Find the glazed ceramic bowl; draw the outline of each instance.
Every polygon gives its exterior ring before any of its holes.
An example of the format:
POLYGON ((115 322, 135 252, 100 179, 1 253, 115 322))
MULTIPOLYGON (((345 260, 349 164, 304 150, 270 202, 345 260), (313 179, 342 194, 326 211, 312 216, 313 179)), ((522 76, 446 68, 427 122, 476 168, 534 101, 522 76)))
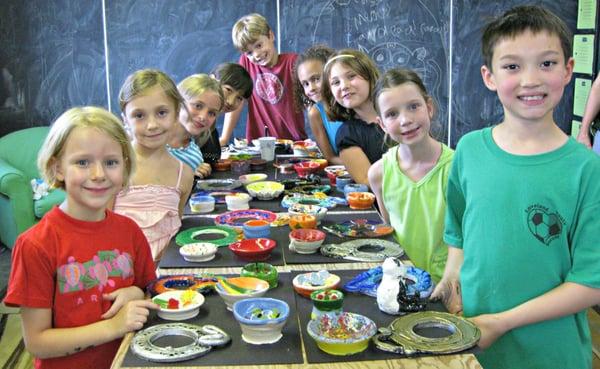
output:
POLYGON ((324 170, 329 180, 331 185, 334 186, 336 185, 336 180, 338 176, 347 175, 349 174, 346 170, 345 166, 341 165, 335 165, 331 166, 327 166, 324 170))
POLYGON ((244 222, 242 228, 245 239, 260 238, 269 238, 271 229, 271 223, 265 220, 259 219, 255 219, 244 222))
POLYGON ((292 281, 294 290, 302 296, 309 298, 311 293, 315 291, 334 289, 338 287, 340 283, 340 277, 325 270, 322 270, 318 272, 310 272, 297 275, 292 281))
POLYGON ((321 290, 315 291, 311 293, 310 297, 313 303, 313 309, 311 315, 311 319, 316 319, 323 314, 337 313, 341 313, 344 298, 344 294, 338 290, 333 289, 331 290, 321 290))
POLYGON ((269 258, 271 253, 276 246, 276 241, 265 238, 257 238, 253 239, 245 239, 231 244, 227 247, 241 259, 247 261, 263 261, 269 258))
POLYGON ((196 195, 192 195, 189 201, 191 211, 194 213, 208 213, 213 211, 215 207, 215 198, 211 196, 203 195, 198 195, 194 194, 196 195))
POLYGON ((228 210, 232 211, 237 210, 244 210, 249 209, 249 202, 251 199, 250 195, 243 193, 234 193, 236 194, 226 195, 225 197, 225 201, 227 205, 228 210))
POLYGON ((233 306, 233 310, 234 316, 240 325, 242 332, 242 339, 246 342, 252 344, 271 344, 280 340, 282 336, 281 331, 289 316, 290 311, 289 306, 285 301, 271 298, 250 298, 245 300, 237 301, 233 306))
POLYGON ((237 301, 253 297, 259 297, 264 295, 269 288, 268 282, 257 278, 249 277, 231 277, 233 278, 222 279, 215 285, 215 289, 220 296, 224 301, 228 310, 232 310, 232 306, 237 301))
POLYGON ((267 175, 263 173, 253 173, 249 174, 246 174, 239 177, 240 182, 244 185, 247 185, 254 182, 261 181, 265 180, 267 177, 267 175))
POLYGON ((294 204, 288 208, 288 212, 290 216, 297 215, 302 215, 306 214, 315 216, 317 223, 317 225, 320 224, 322 219, 323 219, 329 210, 325 207, 313 205, 298 204, 294 204))
POLYGON ((179 251, 185 260, 191 262, 203 262, 208 261, 214 259, 218 249, 216 245, 212 243, 202 242, 196 243, 190 243, 180 247, 179 251))
POLYGON ((216 171, 226 171, 230 170, 232 161, 229 159, 220 159, 212 165, 216 171))
POLYGON ((279 197, 283 193, 284 189, 284 185, 278 182, 272 181, 259 181, 250 184, 246 186, 247 191, 252 197, 256 197, 260 200, 270 200, 279 197))
POLYGON ((257 158, 250 160, 250 165, 251 171, 263 171, 266 169, 266 165, 267 161, 263 159, 257 158))
POLYGON ((306 229, 315 229, 317 226, 317 221, 315 215, 305 214, 300 214, 291 216, 288 224, 291 230, 303 228, 306 229))
POLYGON ((290 232, 289 235, 290 240, 289 249, 300 254, 311 254, 316 252, 322 244, 326 236, 324 232, 314 229, 297 229, 290 232))
POLYGON ((307 328, 307 332, 315 341, 320 350, 333 355, 352 355, 364 351, 368 346, 370 339, 377 332, 377 328, 374 322, 365 316, 359 314, 343 312, 333 318, 326 314, 322 315, 316 319, 309 321, 307 328))
POLYGON ((260 279, 265 281, 269 283, 269 288, 273 288, 277 287, 278 283, 278 272, 276 268, 272 265, 267 263, 259 262, 253 262, 245 265, 242 269, 240 273, 241 277, 252 277, 260 279))
POLYGON ((203 295, 196 291, 188 289, 189 290, 173 290, 162 293, 152 298, 153 302, 160 306, 157 315, 163 319, 177 321, 189 319, 198 315, 200 306, 204 303, 205 300, 203 295))
POLYGON ((322 171, 328 166, 328 162, 327 159, 312 159, 311 161, 316 163, 319 164, 318 171, 322 171))
POLYGON ((349 204, 350 208, 355 209, 367 209, 371 208, 375 200, 375 194, 368 192, 351 192, 347 194, 346 198, 349 204))
POLYGON ((294 164, 294 169, 299 177, 303 178, 306 177, 311 174, 316 172, 319 168, 319 164, 314 162, 315 161, 303 161, 305 162, 301 162, 294 164))
POLYGON ((351 192, 368 192, 369 190, 368 186, 364 184, 352 183, 348 183, 350 184, 346 184, 343 188, 344 194, 346 196, 351 192))

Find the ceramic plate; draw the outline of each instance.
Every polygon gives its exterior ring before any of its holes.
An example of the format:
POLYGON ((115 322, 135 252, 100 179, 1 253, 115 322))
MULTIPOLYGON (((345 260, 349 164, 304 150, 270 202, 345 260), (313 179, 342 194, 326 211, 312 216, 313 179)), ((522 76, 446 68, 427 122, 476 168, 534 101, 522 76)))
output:
POLYGON ((206 180, 201 180, 197 182, 196 187, 198 190, 215 191, 223 191, 232 190, 241 186, 243 184, 239 180, 229 179, 210 179, 206 180))
POLYGON ((215 218, 215 225, 224 225, 236 227, 242 227, 244 222, 248 220, 256 219, 261 220, 265 220, 269 222, 273 222, 277 218, 276 214, 270 211, 263 210, 257 209, 249 209, 245 210, 237 210, 224 213, 220 215, 215 218))
POLYGON ((361 219, 355 219, 336 224, 334 224, 324 228, 326 230, 341 237, 356 237, 354 238, 366 237, 370 238, 387 236, 395 231, 390 225, 373 220, 361 219))
POLYGON ((180 290, 176 291, 168 291, 158 295, 153 298, 152 301, 160 306, 158 313, 159 317, 168 320, 184 320, 189 319, 197 315, 199 311, 199 307, 203 304, 205 300, 203 295, 193 290, 180 290))

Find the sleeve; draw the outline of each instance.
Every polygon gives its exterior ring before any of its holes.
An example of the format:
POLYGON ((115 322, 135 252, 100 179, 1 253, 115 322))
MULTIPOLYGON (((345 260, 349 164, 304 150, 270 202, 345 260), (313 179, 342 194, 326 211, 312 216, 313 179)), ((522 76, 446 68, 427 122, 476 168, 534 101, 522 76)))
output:
POLYGON ((443 239, 446 244, 455 247, 462 248, 463 239, 462 228, 462 224, 465 208, 465 199, 462 187, 460 181, 460 160, 459 149, 458 148, 453 158, 453 159, 447 184, 446 197, 447 204, 445 218, 445 227, 443 239))
POLYGON ((134 231, 133 237, 134 245, 136 252, 134 263, 134 269, 135 277, 134 284, 143 290, 145 290, 146 286, 152 281, 156 279, 155 265, 151 254, 151 250, 148 242, 142 231, 137 225, 133 224, 134 231))
POLYGON ((206 163, 212 164, 216 162, 220 159, 221 155, 221 149, 219 141, 219 134, 216 126, 211 132, 211 134, 206 142, 202 145, 201 150, 203 156, 206 163))
POLYGON ((351 147, 357 146, 362 147, 359 143, 358 139, 360 135, 356 134, 352 128, 352 124, 350 123, 344 122, 340 127, 337 132, 335 141, 339 151, 351 147))

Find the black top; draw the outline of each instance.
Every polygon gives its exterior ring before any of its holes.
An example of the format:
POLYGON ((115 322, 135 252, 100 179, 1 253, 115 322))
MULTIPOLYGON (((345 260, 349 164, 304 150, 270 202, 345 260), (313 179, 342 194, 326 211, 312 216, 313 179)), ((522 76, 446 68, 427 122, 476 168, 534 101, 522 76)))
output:
POLYGON ((208 139, 200 149, 202 153, 205 163, 212 164, 218 161, 221 157, 221 149, 219 141, 219 136, 218 132, 216 128, 214 128, 211 133, 211 135, 208 139))
POLYGON ((360 119, 356 118, 352 120, 344 122, 338 130, 336 134, 336 144, 340 152, 344 149, 355 146, 361 147, 371 164, 380 159, 387 149, 384 145, 384 133, 377 123, 373 123, 369 124, 360 119))

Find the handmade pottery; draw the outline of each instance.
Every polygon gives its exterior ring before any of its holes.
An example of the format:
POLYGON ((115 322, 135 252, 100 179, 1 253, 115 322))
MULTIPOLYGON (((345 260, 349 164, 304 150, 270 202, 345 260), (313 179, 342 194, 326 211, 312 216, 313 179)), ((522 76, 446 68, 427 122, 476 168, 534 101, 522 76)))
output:
POLYGON ((297 275, 292 282, 294 290, 302 296, 309 298, 311 293, 318 290, 324 290, 335 289, 340 283, 340 277, 325 270, 322 270, 318 272, 310 272, 297 275))
POLYGON ((385 313, 394 315, 423 310, 427 307, 427 298, 422 298, 420 293, 409 292, 409 286, 417 282, 421 285, 427 284, 427 288, 432 288, 431 279, 428 274, 426 279, 417 280, 414 276, 410 276, 407 271, 407 267, 398 259, 390 257, 386 258, 382 266, 382 279, 377 289, 377 300, 378 308, 385 313))
POLYGON ((271 225, 269 221, 263 220, 258 220, 254 219, 248 221, 244 223, 242 228, 245 239, 260 238, 270 238, 270 231, 271 225))
POLYGON ((213 211, 215 207, 215 198, 211 196, 201 195, 192 195, 189 202, 191 211, 195 213, 208 213, 213 211))
POLYGON ((375 194, 368 192, 349 192, 346 197, 350 207, 353 209, 367 209, 371 208, 375 200, 375 194))
POLYGON ((235 179, 207 179, 203 180, 199 180, 196 185, 196 189, 200 190, 213 191, 225 191, 232 190, 241 186, 243 184, 239 180, 235 179))
POLYGON ((252 297, 259 297, 264 295, 269 288, 268 282, 257 278, 249 277, 234 277, 232 278, 222 279, 216 284, 215 289, 224 301, 228 310, 232 310, 233 304, 237 301, 252 297))
POLYGON ((165 276, 156 279, 149 284, 146 289, 153 297, 168 291, 193 290, 202 293, 211 292, 214 288, 219 279, 209 273, 204 274, 187 275, 165 276))
POLYGON ((229 195, 225 196, 225 201, 227 205, 227 209, 230 211, 241 210, 245 210, 249 209, 249 203, 251 199, 250 195, 243 193, 236 193, 229 195))
POLYGON ((294 169, 299 177, 304 178, 311 174, 316 172, 319 168, 319 164, 312 161, 303 161, 305 162, 301 162, 294 164, 294 169))
POLYGON ((200 242, 198 243, 190 243, 180 247, 179 251, 185 260, 191 262, 203 262, 208 261, 214 259, 217 252, 217 246, 211 243, 206 243, 200 242))
POLYGON ((311 313, 311 319, 315 319, 319 318, 322 314, 338 314, 342 312, 342 307, 344 298, 344 294, 338 290, 333 289, 331 290, 321 290, 315 291, 311 293, 310 297, 313 303, 313 309, 311 313))
POLYGON ((226 171, 230 170, 232 161, 229 159, 220 159, 212 165, 216 171, 226 171))
POLYGON ((341 165, 335 165, 331 166, 327 166, 324 170, 329 180, 331 185, 334 186, 336 185, 336 180, 338 176, 347 175, 348 173, 346 170, 345 166, 341 165))
POLYGON ((224 225, 232 227, 237 227, 241 228, 244 222, 251 219, 260 219, 265 220, 269 222, 273 222, 277 219, 277 215, 270 211, 259 209, 249 209, 245 210, 239 210, 227 212, 215 217, 215 224, 220 225, 224 225))
POLYGON ((245 174, 249 172, 250 168, 250 164, 249 160, 233 160, 231 163, 231 171, 236 174, 245 174))
POLYGON ((236 302, 233 306, 233 310, 234 316, 240 325, 242 332, 242 338, 245 342, 258 345, 263 344, 271 344, 280 340, 282 336, 281 330, 285 324, 290 312, 289 306, 285 301, 271 298, 250 298, 236 302))
POLYGON ((196 291, 192 290, 178 290, 176 291, 168 291, 160 294, 151 299, 153 302, 160 306, 160 308, 157 313, 161 319, 178 321, 192 318, 198 315, 200 306, 204 303, 204 296, 196 291))
POLYGON ((323 207, 316 205, 312 205, 294 204, 288 208, 288 212, 291 216, 298 215, 302 215, 306 214, 315 216, 317 223, 317 225, 320 224, 322 219, 324 218, 328 211, 327 207, 323 207))
POLYGON ((291 231, 289 235, 290 240, 289 249, 294 252, 301 254, 311 254, 316 252, 319 248, 323 242, 326 236, 324 232, 314 229, 296 229, 291 231))
POLYGON ((377 333, 377 328, 374 322, 365 316, 359 314, 344 312, 334 316, 326 314, 321 315, 318 319, 312 320, 307 324, 307 332, 315 341, 320 350, 333 355, 352 355, 364 351, 368 346, 370 339, 377 333))
POLYGON ((256 197, 260 200, 270 200, 279 197, 283 193, 284 189, 284 185, 278 182, 272 181, 259 181, 250 184, 246 186, 247 191, 252 197, 256 197))
POLYGON ((263 173, 253 173, 249 174, 246 174, 239 177, 240 182, 244 185, 247 185, 254 182, 261 181, 265 180, 267 177, 267 175, 263 173))
POLYGON ((175 239, 177 244, 181 246, 192 243, 203 242, 214 244, 219 247, 226 246, 237 240, 238 235, 234 228, 223 226, 203 226, 199 227, 193 227, 185 230, 178 233, 175 239), (210 236, 214 239, 203 239, 199 236, 210 236), (215 235, 221 237, 214 238, 215 235))
POLYGON ((261 279, 268 282, 270 289, 277 287, 278 283, 278 272, 276 268, 272 265, 267 263, 259 262, 253 262, 245 265, 242 269, 240 275, 243 277, 252 277, 256 278, 261 279))
POLYGON ((317 225, 317 221, 315 215, 303 214, 297 214, 299 215, 294 215, 290 217, 289 224, 290 229, 295 230, 293 229, 298 229, 302 228, 307 229, 314 229, 317 225))
POLYGON ((250 159, 250 163, 251 171, 262 171, 266 169, 266 165, 267 161, 263 159, 256 158, 251 160, 250 159))
POLYGON ((246 239, 230 244, 228 247, 232 252, 242 260, 251 261, 263 261, 269 258, 273 250, 276 246, 276 241, 265 238, 255 238, 253 239, 246 239))
POLYGON ((316 170, 320 171, 324 170, 328 165, 328 163, 327 159, 312 159, 311 161, 316 163, 319 164, 319 168, 316 170))
POLYGON ((351 192, 368 192, 369 190, 368 186, 364 184, 350 183, 344 186, 344 195, 346 196, 351 192))
POLYGON ((337 190, 341 192, 344 192, 344 187, 348 184, 352 183, 352 177, 348 174, 344 174, 346 175, 341 175, 336 177, 336 182, 335 182, 337 190))

